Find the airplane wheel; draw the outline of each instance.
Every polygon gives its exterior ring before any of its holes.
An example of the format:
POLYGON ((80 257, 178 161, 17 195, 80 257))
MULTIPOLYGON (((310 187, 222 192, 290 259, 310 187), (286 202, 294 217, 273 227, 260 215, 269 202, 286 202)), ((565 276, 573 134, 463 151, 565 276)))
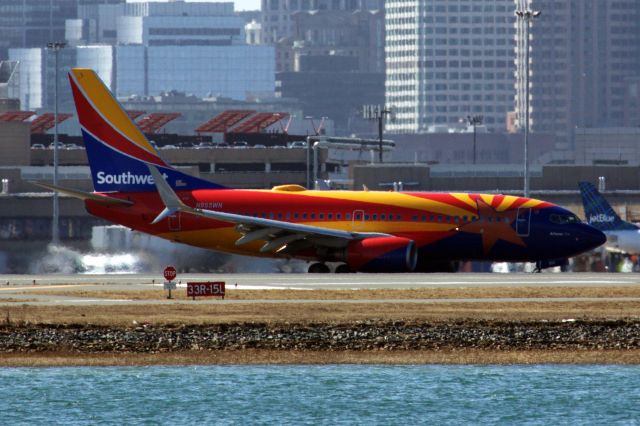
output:
POLYGON ((309 266, 308 272, 311 273, 329 273, 330 271, 329 267, 326 264, 322 263, 314 263, 309 266))
POLYGON ((348 265, 344 264, 339 264, 335 269, 335 273, 349 273, 353 272, 349 267, 348 265))

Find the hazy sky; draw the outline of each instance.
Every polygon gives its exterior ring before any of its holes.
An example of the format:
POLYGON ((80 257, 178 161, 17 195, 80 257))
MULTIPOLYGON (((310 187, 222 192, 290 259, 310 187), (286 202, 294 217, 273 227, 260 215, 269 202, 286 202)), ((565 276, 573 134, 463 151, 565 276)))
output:
MULTIPOLYGON (((233 3, 235 3, 235 11, 244 10, 260 10, 260 0, 233 0, 233 3)), ((167 2, 170 0, 126 0, 129 2, 152 1, 167 2)), ((187 1, 197 2, 199 1, 210 2, 213 0, 188 0, 187 1)), ((228 0, 226 1, 232 1, 228 0)))

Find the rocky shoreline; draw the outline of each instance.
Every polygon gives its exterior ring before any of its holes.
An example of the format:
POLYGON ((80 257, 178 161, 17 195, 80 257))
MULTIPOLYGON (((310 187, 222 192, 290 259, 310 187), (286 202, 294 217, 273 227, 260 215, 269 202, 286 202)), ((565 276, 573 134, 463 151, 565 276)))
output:
POLYGON ((529 321, 490 321, 464 320, 451 322, 395 321, 370 320, 339 323, 239 323, 200 325, 135 325, 131 327, 110 327, 86 325, 4 324, 0 327, 0 353, 30 353, 64 351, 75 353, 167 353, 183 351, 257 350, 334 351, 387 351, 454 350, 463 349, 505 351, 520 350, 640 350, 640 319, 623 320, 529 321))

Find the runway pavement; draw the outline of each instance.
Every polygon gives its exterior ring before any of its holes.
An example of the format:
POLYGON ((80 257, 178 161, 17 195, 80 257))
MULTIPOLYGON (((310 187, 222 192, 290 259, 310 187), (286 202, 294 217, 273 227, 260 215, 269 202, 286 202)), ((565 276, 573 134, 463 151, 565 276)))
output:
MULTIPOLYGON (((425 288, 496 287, 510 288, 525 287, 615 287, 640 285, 640 274, 543 273, 539 274, 475 274, 460 273, 456 274, 220 274, 180 274, 175 280, 178 284, 178 292, 183 290, 188 281, 225 281, 228 289, 250 290, 273 289, 317 290, 322 289, 392 289, 425 288)), ((439 299, 319 300, 232 300, 207 299, 195 301, 185 300, 112 300, 88 297, 73 297, 56 294, 56 290, 79 290, 88 291, 121 290, 125 291, 138 290, 162 289, 164 280, 161 274, 91 275, 0 275, 0 305, 14 306, 18 303, 41 305, 135 304, 220 303, 228 304, 249 303, 449 303, 453 301, 461 303, 513 302, 614 301, 630 301, 639 302, 640 298, 625 297, 609 298, 553 298, 439 299)))
MULTIPOLYGON (((382 288, 387 289, 490 286, 495 287, 527 287, 531 286, 572 287, 595 287, 640 285, 640 274, 596 273, 515 273, 503 274, 481 273, 431 274, 250 274, 211 274, 179 274, 175 280, 180 283, 192 281, 225 281, 228 287, 237 283, 239 289, 371 289, 382 288)), ((76 285, 108 285, 112 288, 144 289, 153 284, 162 284, 164 280, 160 271, 158 274, 52 275, 0 275, 0 288, 11 286, 76 285)))

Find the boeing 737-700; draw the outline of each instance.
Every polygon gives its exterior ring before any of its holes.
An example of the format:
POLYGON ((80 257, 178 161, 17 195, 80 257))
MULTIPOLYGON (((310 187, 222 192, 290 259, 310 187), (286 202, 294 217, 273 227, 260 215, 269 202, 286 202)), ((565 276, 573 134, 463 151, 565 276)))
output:
POLYGON ((89 193, 46 185, 51 189, 83 199, 88 212, 96 216, 132 229, 184 244, 244 255, 303 259, 310 262, 309 272, 330 272, 330 264, 336 272, 404 272, 433 270, 434 266, 467 259, 495 261, 536 262, 542 267, 592 249, 605 241, 604 235, 564 208, 541 200, 507 195, 459 193, 355 191, 326 191, 308 190, 298 185, 277 186, 269 190, 232 189, 182 172, 165 162, 95 73, 89 69, 71 69, 69 77, 94 184, 94 192, 89 193))

